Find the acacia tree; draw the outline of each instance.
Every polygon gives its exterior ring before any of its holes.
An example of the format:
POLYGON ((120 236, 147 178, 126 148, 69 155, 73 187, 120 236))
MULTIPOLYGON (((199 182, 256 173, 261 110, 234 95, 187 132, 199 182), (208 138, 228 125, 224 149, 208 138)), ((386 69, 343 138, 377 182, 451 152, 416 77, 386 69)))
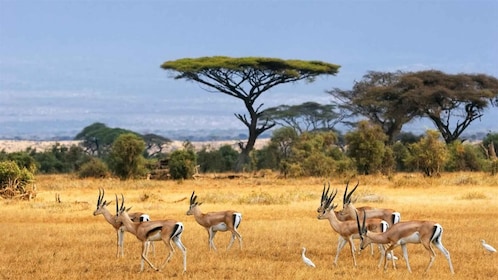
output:
POLYGON ((491 105, 496 105, 498 97, 498 79, 494 77, 483 74, 455 74, 457 75, 446 74, 440 71, 431 70, 405 74, 400 82, 400 86, 406 89, 405 97, 412 103, 421 110, 422 114, 430 118, 441 134, 447 144, 457 140, 464 131, 473 122, 483 116, 484 109, 491 105))
POLYGON ((243 102, 248 114, 241 114, 235 113, 236 118, 240 120, 248 129, 248 142, 241 146, 241 152, 237 161, 236 170, 240 171, 245 163, 249 162, 249 154, 253 149, 258 136, 275 126, 275 122, 263 116, 262 104, 256 103, 257 99, 264 93, 276 86, 282 84, 304 80, 311 82, 319 75, 336 75, 340 66, 319 61, 285 60, 275 58, 247 57, 236 58, 221 56, 212 56, 214 57, 186 58, 165 62, 160 66, 166 70, 175 72, 174 78, 197 82, 213 90, 239 99, 243 102))
POLYGON ((300 134, 307 131, 324 130, 333 130, 335 125, 339 123, 342 119, 341 114, 335 111, 337 106, 334 104, 327 104, 323 105, 315 102, 306 102, 298 105, 280 105, 276 107, 269 108, 264 111, 264 115, 278 124, 282 126, 288 126, 293 128, 296 132, 300 134))
POLYGON ((409 122, 416 116, 420 114, 418 109, 413 102, 405 96, 405 90, 399 83, 401 78, 405 73, 400 71, 396 72, 381 72, 371 71, 362 77, 361 81, 355 83, 352 90, 344 90, 336 88, 326 92, 332 95, 339 102, 340 107, 352 112, 352 115, 361 115, 367 117, 371 122, 376 124, 381 127, 384 133, 388 136, 387 142, 392 144, 401 131, 403 125, 409 122))

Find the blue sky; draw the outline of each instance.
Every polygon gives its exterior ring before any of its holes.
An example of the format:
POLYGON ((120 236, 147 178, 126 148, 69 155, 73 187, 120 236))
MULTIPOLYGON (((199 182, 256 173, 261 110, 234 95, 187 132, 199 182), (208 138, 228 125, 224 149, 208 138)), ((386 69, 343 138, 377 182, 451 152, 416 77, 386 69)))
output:
MULTIPOLYGON (((318 60, 342 65, 337 76, 320 78, 313 84, 298 83, 275 88, 261 99, 264 107, 313 101, 328 103, 331 97, 324 92, 335 87, 348 89, 369 70, 383 71, 436 69, 449 73, 483 73, 498 77, 498 1, 485 0, 449 1, 325 1, 234 1, 148 1, 98 0, 64 1, 0 0, 0 137, 20 135, 75 133, 95 121, 140 132, 154 132, 174 130, 246 129, 232 114, 245 112, 240 101, 225 95, 205 92, 196 84, 174 79, 159 66, 164 62, 181 58, 220 55, 237 57, 246 56, 259 56, 289 59, 318 60)), ((485 118, 472 129, 496 130, 492 120, 498 117, 496 108, 488 110, 485 118)), ((415 123, 410 127, 432 128, 430 123, 415 123)))

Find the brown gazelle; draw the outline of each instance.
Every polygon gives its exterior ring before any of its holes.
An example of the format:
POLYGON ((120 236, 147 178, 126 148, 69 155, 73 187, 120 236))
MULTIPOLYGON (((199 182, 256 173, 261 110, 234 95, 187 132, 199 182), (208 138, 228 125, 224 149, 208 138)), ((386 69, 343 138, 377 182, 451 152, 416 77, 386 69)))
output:
POLYGON ((343 215, 347 215, 355 219, 357 213, 359 213, 361 221, 363 213, 366 213, 366 219, 373 218, 379 218, 389 223, 389 226, 399 222, 401 217, 400 213, 392 209, 377 208, 367 207, 363 207, 357 208, 353 205, 351 197, 354 192, 357 188, 359 184, 359 181, 352 190, 348 194, 348 188, 349 182, 347 182, 343 197, 343 207, 342 211, 341 211, 343 215))
MULTIPOLYGON (((451 273, 454 273, 449 251, 442 245, 442 237, 443 229, 440 224, 430 221, 406 221, 397 223, 390 227, 388 231, 381 233, 372 232, 367 229, 365 219, 366 215, 363 215, 363 221, 361 226, 357 215, 357 226, 359 230, 361 239, 360 248, 361 250, 371 243, 384 244, 390 244, 389 248, 387 248, 386 252, 393 250, 396 246, 401 246, 408 271, 411 272, 406 245, 407 243, 422 244, 426 250, 430 253, 430 260, 425 272, 429 270, 435 259, 435 253, 431 245, 432 243, 441 251, 448 261, 451 273)), ((387 269, 387 255, 384 259, 384 269, 387 269)), ((393 262, 393 267, 396 268, 394 261, 393 262)))
MULTIPOLYGON (((125 230, 133 234, 142 242, 141 261, 140 273, 144 268, 144 260, 150 265, 150 267, 157 271, 165 265, 172 258, 174 251, 172 244, 172 242, 176 244, 178 248, 182 251, 183 257, 183 272, 185 272, 187 267, 186 260, 186 249, 181 240, 181 236, 185 226, 180 222, 173 220, 165 220, 149 221, 138 223, 131 220, 124 206, 124 196, 122 196, 122 202, 117 215, 116 222, 121 223, 125 226, 125 230), (147 243, 149 242, 160 241, 161 239, 169 250, 169 253, 162 266, 159 268, 153 265, 147 257, 147 243)), ((116 204, 118 204, 118 199, 116 194, 116 204)))
MULTIPOLYGON (((334 211, 335 214, 338 220, 342 222, 347 221, 353 221, 355 220, 355 216, 351 216, 350 214, 343 211, 334 211)), ((330 182, 327 190, 325 184, 322 192, 321 203, 319 207, 317 209, 317 213, 321 213, 324 209, 324 205, 327 200, 326 198, 328 194, 330 187, 330 182)), ((340 236, 339 237, 339 243, 337 244, 343 244, 340 246, 344 246, 347 241, 345 240, 340 236)), ((359 207, 358 210, 363 210, 372 209, 372 207, 366 206, 362 207, 359 207)), ((353 235, 353 239, 360 239, 359 235, 353 235)), ((371 247, 371 255, 375 254, 374 253, 373 248, 373 244, 371 247)), ((354 246, 354 243, 353 246, 353 250, 356 250, 354 246)))
POLYGON ((220 232, 230 231, 232 234, 230 241, 227 247, 227 251, 231 247, 235 239, 237 238, 239 242, 239 246, 242 250, 242 237, 238 231, 242 218, 242 214, 236 211, 230 210, 215 212, 202 213, 200 207, 199 207, 202 203, 197 202, 197 197, 194 190, 191 196, 189 209, 186 213, 186 215, 194 215, 195 220, 208 231, 208 243, 210 250, 212 247, 215 251, 217 250, 213 240, 217 231, 222 231, 220 232))
MULTIPOLYGON (((99 188, 99 194, 96 209, 93 213, 94 217, 95 216, 102 214, 107 222, 113 226, 116 231, 117 235, 117 257, 124 257, 124 226, 120 223, 116 222, 115 215, 111 214, 107 208, 107 206, 111 203, 104 200, 105 191, 103 188, 99 188)), ((129 216, 132 221, 137 222, 147 221, 150 220, 149 215, 139 212, 129 213, 129 216)), ((116 214, 118 210, 118 205, 116 205, 116 214)))
MULTIPOLYGON (((323 210, 318 215, 318 219, 328 219, 333 230, 337 232, 340 236, 336 254, 334 261, 334 265, 337 265, 337 262, 340 252, 346 243, 349 243, 354 266, 357 266, 355 255, 355 251, 352 239, 355 236, 359 236, 357 224, 355 220, 342 221, 338 220, 334 210, 338 205, 333 203, 333 201, 337 193, 337 189, 328 196, 328 188, 325 192, 325 186, 322 195, 321 207, 323 210)), ((368 219, 366 222, 368 228, 373 231, 378 231, 380 232, 386 230, 387 222, 380 219, 368 219)), ((379 246, 383 256, 384 254, 383 247, 379 246)))

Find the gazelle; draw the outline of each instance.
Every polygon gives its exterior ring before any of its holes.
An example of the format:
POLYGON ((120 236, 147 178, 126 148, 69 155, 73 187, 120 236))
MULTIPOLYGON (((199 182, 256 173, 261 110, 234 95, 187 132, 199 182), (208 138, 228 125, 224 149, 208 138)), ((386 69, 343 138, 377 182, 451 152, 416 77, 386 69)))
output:
MULTIPOLYGON (((407 243, 422 244, 426 250, 430 253, 430 260, 425 272, 429 270, 435 259, 435 253, 431 245, 434 244, 443 254, 447 259, 451 273, 454 274, 454 270, 451 261, 450 254, 442 244, 442 237, 443 229, 440 224, 430 221, 407 221, 394 224, 388 231, 381 233, 372 232, 367 229, 365 225, 365 219, 366 215, 363 215, 363 222, 361 226, 357 215, 357 226, 359 230, 361 239, 360 248, 361 250, 371 243, 384 244, 390 244, 390 245, 386 252, 393 250, 396 246, 401 246, 408 271, 412 272, 410 267, 406 245, 407 243)), ((384 269, 387 269, 387 255, 384 258, 384 269)), ((394 261, 393 262, 393 268, 396 268, 394 261)))
MULTIPOLYGON (((328 219, 333 230, 337 232, 340 236, 336 254, 334 261, 334 265, 337 265, 337 261, 341 250, 347 242, 349 243, 354 266, 357 266, 354 250, 355 251, 354 245, 352 241, 353 237, 359 238, 358 228, 356 223, 354 220, 340 221, 333 210, 338 206, 332 202, 337 193, 337 190, 333 191, 329 197, 328 193, 329 189, 325 190, 325 186, 322 195, 322 200, 320 208, 323 211, 318 214, 318 219, 328 219)), ((370 230, 378 232, 385 231, 388 225, 387 222, 380 219, 368 219, 366 222, 367 226, 370 230)), ((378 246, 384 256, 384 251, 382 246, 378 246)))
MULTIPOLYGON (((339 221, 343 222, 346 221, 353 221, 355 220, 355 216, 351 216, 349 213, 345 213, 342 211, 333 211, 339 221)), ((317 213, 321 213, 325 210, 324 205, 327 200, 326 198, 327 198, 329 192, 330 186, 330 182, 329 185, 327 189, 325 189, 325 185, 324 183, 324 188, 322 192, 321 203, 319 207, 317 209, 317 213)), ((342 238, 342 236, 339 236, 338 245, 342 247, 341 248, 345 245, 347 241, 342 238)), ((365 210, 372 209, 374 208, 367 206, 363 206, 365 207, 359 207, 358 210, 365 210)), ((359 235, 353 235, 353 239, 360 239, 359 235)), ((372 244, 371 247, 371 255, 374 255, 373 246, 372 244)), ((388 226, 388 225, 384 227, 383 231, 387 230, 388 226)), ((357 251, 354 245, 354 244, 353 245, 353 250, 357 251)))
MULTIPOLYGON (((183 256, 183 272, 186 272, 186 249, 181 240, 181 236, 183 232, 184 228, 183 224, 174 220, 167 220, 149 221, 138 223, 131 220, 124 206, 124 196, 122 196, 122 202, 117 215, 116 222, 121 223, 125 226, 125 230, 133 234, 142 242, 141 263, 140 272, 142 272, 144 268, 144 260, 150 265, 150 267, 157 271, 161 268, 168 262, 169 262, 174 253, 174 249, 171 243, 174 242, 182 252, 183 256), (158 268, 151 263, 147 257, 147 252, 148 242, 158 241, 162 240, 169 249, 169 253, 162 266, 158 268)), ((116 204, 118 204, 118 198, 116 194, 116 204)))
POLYGON ((348 194, 348 188, 349 182, 347 182, 343 197, 343 204, 342 215, 347 215, 355 219, 357 213, 360 213, 360 219, 362 219, 361 215, 366 214, 367 219, 372 218, 379 218, 389 223, 389 226, 399 222, 401 217, 400 213, 392 209, 375 208, 369 207, 364 207, 356 208, 353 204, 351 198, 353 192, 358 188, 359 181, 352 190, 348 194))
POLYGON ((208 231, 208 243, 210 250, 212 247, 215 251, 217 250, 213 240, 218 231, 224 232, 229 230, 232 234, 230 241, 227 247, 228 251, 237 237, 240 249, 242 249, 242 237, 237 229, 240 225, 242 217, 241 213, 231 210, 215 212, 202 213, 199 206, 203 203, 201 202, 197 202, 197 197, 194 190, 191 196, 189 209, 186 213, 186 215, 193 215, 196 221, 208 231))
MULTIPOLYGON (((117 257, 124 257, 124 226, 120 223, 116 222, 115 215, 111 214, 107 208, 111 203, 104 200, 105 191, 103 188, 99 188, 99 196, 97 202, 96 210, 92 213, 95 216, 102 214, 107 222, 113 226, 116 231, 117 235, 117 257)), ((132 221, 137 222, 147 221, 151 218, 146 214, 139 212, 129 213, 129 216, 132 221)), ((118 205, 116 205, 116 215, 118 211, 118 205)))

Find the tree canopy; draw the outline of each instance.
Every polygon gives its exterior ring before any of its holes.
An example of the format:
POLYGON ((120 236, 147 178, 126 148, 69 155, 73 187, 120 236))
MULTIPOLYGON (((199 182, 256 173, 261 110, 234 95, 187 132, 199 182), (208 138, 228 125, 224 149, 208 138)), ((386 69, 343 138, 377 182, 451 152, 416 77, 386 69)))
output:
POLYGON ((435 125, 447 143, 455 141, 472 122, 480 118, 488 105, 494 105, 498 97, 498 79, 482 74, 448 74, 433 70, 414 72, 368 72, 361 81, 355 83, 352 90, 342 90, 336 88, 327 92, 335 97, 341 107, 346 108, 354 114, 364 116, 374 123, 379 125, 388 137, 388 142, 392 143, 400 132, 403 125, 409 122, 416 117, 428 117, 435 125))
POLYGON ((304 80, 312 83, 318 75, 335 75, 341 66, 319 61, 286 60, 275 58, 253 57, 243 57, 237 58, 222 56, 214 56, 212 57, 186 58, 165 62, 160 66, 166 70, 175 72, 174 78, 197 82, 210 89, 242 100, 247 111, 248 115, 235 113, 236 118, 240 120, 248 129, 249 135, 246 144, 241 147, 242 149, 236 169, 241 170, 243 166, 249 159, 249 153, 254 147, 255 142, 258 136, 275 126, 275 122, 263 116, 262 104, 255 104, 257 99, 264 93, 277 85, 304 80))

